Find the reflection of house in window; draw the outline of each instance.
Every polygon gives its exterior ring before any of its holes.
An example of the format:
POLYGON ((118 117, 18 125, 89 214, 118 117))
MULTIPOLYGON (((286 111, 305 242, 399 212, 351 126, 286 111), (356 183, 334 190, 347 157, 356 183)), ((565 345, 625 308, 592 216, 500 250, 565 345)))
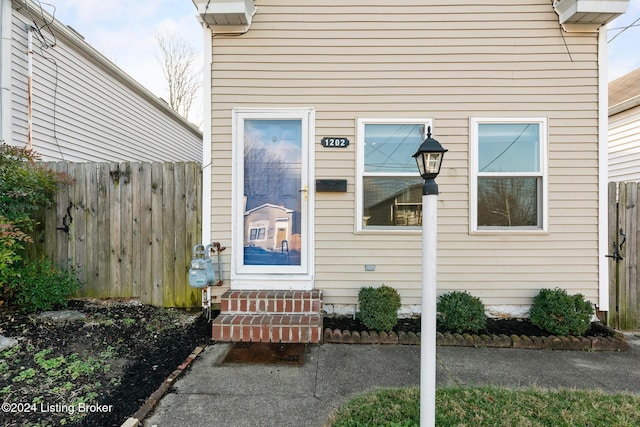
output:
POLYGON ((364 177, 364 216, 365 226, 421 226, 421 213, 422 209, 421 198, 422 178, 404 177, 364 177))
POLYGON ((299 236, 291 235, 292 225, 295 213, 295 211, 284 207, 267 203, 245 212, 245 221, 244 246, 255 246, 270 251, 281 251, 284 240, 288 250, 299 250, 299 244, 295 245, 293 241, 299 242, 299 236))

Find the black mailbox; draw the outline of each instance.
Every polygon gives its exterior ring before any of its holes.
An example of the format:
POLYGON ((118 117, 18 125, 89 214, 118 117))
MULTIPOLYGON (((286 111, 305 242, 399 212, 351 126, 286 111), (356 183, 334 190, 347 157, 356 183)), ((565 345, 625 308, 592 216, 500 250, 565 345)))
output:
POLYGON ((317 179, 315 184, 316 188, 316 192, 347 192, 347 179, 317 179))

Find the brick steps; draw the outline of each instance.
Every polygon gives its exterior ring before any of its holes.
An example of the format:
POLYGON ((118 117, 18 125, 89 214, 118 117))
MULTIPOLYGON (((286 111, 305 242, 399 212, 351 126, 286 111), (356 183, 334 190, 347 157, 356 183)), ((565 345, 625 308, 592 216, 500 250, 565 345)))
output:
POLYGON ((214 340, 228 342, 271 342, 294 343, 319 343, 322 338, 322 294, 320 290, 304 291, 243 291, 231 290, 224 293, 221 298, 221 313, 212 323, 212 336, 214 340))

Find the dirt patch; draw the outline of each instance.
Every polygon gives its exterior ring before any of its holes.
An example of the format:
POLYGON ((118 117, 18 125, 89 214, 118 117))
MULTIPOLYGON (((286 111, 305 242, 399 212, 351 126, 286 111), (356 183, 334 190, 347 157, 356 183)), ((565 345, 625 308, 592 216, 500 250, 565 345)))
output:
POLYGON ((303 365, 306 345, 301 343, 261 343, 242 342, 238 343, 234 343, 223 360, 223 363, 256 364, 283 365, 303 365))
POLYGON ((0 414, 0 426, 38 425, 43 426, 119 426, 141 406, 149 395, 186 359, 196 346, 209 343, 211 339, 211 326, 200 312, 190 313, 180 310, 166 310, 129 301, 71 301, 69 308, 85 314, 83 319, 67 321, 56 321, 49 319, 38 319, 36 315, 24 315, 8 309, 0 310, 0 335, 18 339, 18 346, 0 352, 0 401, 3 405, 0 414))

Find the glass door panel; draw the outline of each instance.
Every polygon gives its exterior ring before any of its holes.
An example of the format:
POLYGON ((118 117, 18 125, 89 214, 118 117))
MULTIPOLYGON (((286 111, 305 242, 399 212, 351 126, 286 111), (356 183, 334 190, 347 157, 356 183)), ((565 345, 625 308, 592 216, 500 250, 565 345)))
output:
POLYGON ((303 120, 271 119, 248 119, 243 120, 244 148, 243 181, 244 201, 243 224, 243 266, 302 266, 302 248, 304 224, 303 203, 307 197, 302 173, 306 169, 303 164, 303 120))

